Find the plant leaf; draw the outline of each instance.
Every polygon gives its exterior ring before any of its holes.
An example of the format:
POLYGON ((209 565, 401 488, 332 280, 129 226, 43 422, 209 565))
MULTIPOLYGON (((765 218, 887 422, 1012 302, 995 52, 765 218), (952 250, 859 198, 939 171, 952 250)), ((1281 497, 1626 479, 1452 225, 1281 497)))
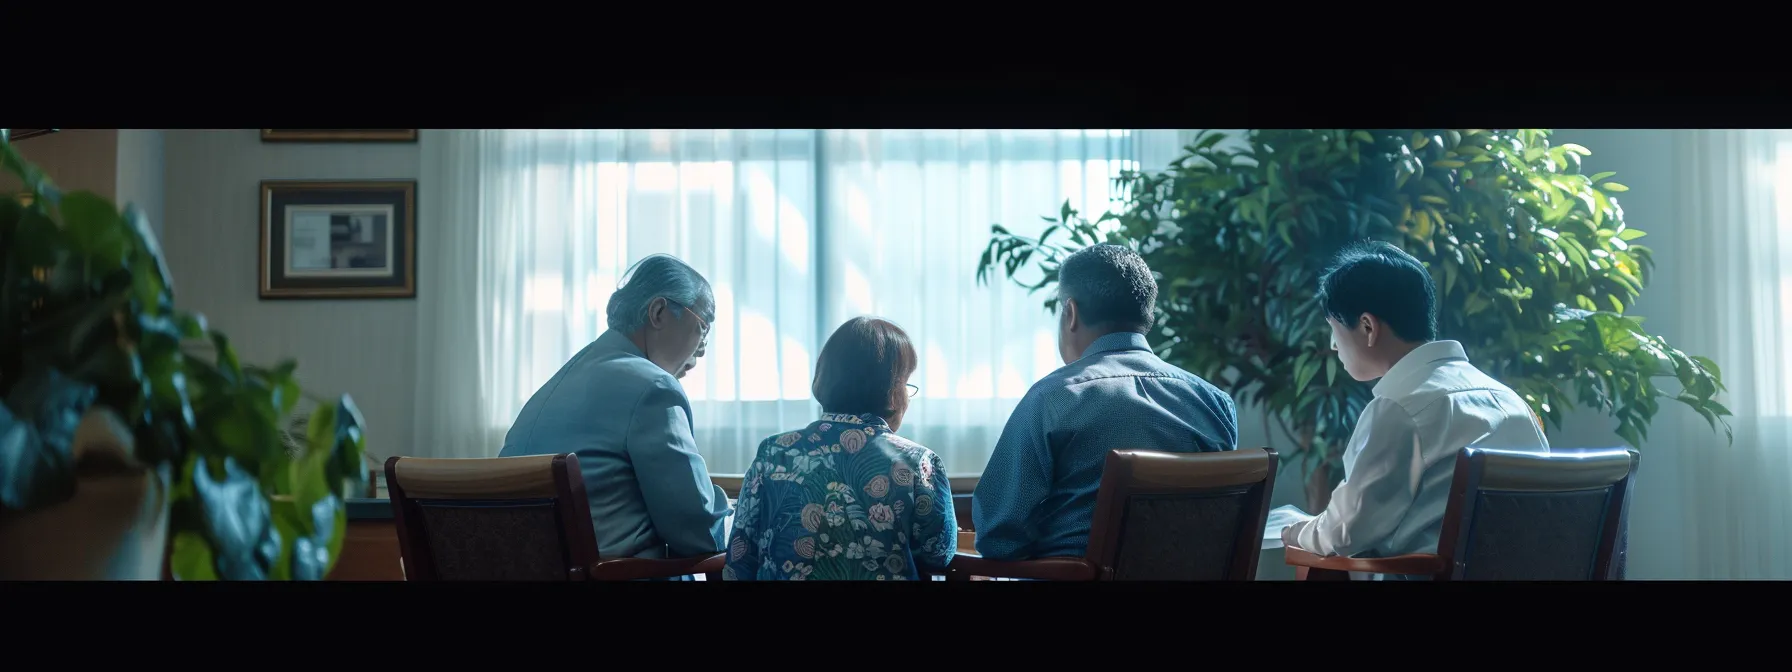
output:
POLYGON ((177 581, 214 581, 219 579, 215 566, 215 560, 209 545, 200 533, 192 531, 181 531, 174 535, 170 561, 171 573, 177 581))
POLYGON ((262 580, 268 578, 268 567, 279 553, 281 546, 279 535, 271 523, 271 506, 252 474, 241 469, 231 457, 221 459, 222 478, 214 480, 205 460, 196 461, 191 480, 203 511, 207 537, 211 542, 219 577, 226 580, 262 580))
POLYGON ((72 457, 51 447, 42 440, 36 429, 28 420, 15 417, 9 409, 0 404, 0 509, 27 511, 46 503, 60 500, 74 494, 74 482, 72 457))

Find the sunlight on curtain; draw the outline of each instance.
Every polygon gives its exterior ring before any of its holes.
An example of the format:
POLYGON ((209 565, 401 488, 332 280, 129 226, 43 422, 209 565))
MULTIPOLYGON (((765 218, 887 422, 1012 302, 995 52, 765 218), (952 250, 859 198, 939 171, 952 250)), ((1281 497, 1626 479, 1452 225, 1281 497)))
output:
MULTIPOLYGON (((1684 550, 1693 579, 1792 579, 1792 464, 1792 342, 1792 220, 1792 135, 1781 130, 1681 130, 1677 136, 1685 158, 1682 221, 1695 222, 1662 242, 1648 236, 1638 242, 1654 245, 1657 256, 1673 255, 1673 267, 1660 284, 1672 287, 1684 297, 1669 318, 1680 331, 1676 344, 1687 351, 1707 355, 1721 365, 1727 391, 1719 397, 1734 414, 1735 445, 1726 445, 1701 418, 1683 419, 1674 438, 1681 447, 1676 463, 1662 466, 1676 470, 1685 490, 1684 511, 1678 512, 1685 531, 1684 550)), ((1649 469, 1648 451, 1640 468, 1649 469)))
POLYGON ((985 288, 975 282, 976 262, 990 239, 990 225, 999 223, 1022 235, 1037 235, 1064 202, 1096 216, 1114 204, 1113 178, 1136 165, 1129 131, 1115 130, 833 130, 824 132, 825 278, 824 326, 828 329, 855 315, 871 314, 891 319, 910 333, 919 354, 919 369, 911 381, 921 389, 900 433, 936 450, 952 473, 980 472, 1011 411, 1034 382, 1063 364, 1057 353, 1055 320, 1043 307, 1044 294, 1032 295, 998 276, 985 288))
POLYGON ((636 260, 657 252, 674 254, 702 272, 712 283, 718 303, 708 356, 682 381, 691 399, 696 438, 714 472, 742 470, 759 438, 808 419, 807 385, 815 309, 812 239, 814 226, 815 138, 812 131, 717 131, 493 131, 501 153, 513 158, 496 169, 484 187, 499 207, 485 226, 495 239, 485 252, 494 272, 481 283, 494 290, 489 303, 492 357, 486 373, 495 391, 487 420, 500 436, 530 396, 572 356, 606 330, 605 308, 620 276, 636 260))
MULTIPOLYGON (((1754 252, 1757 257, 1751 265, 1766 272, 1755 280, 1766 286, 1753 294, 1758 297, 1750 312, 1763 317, 1754 325, 1752 339, 1757 345, 1756 358, 1767 366, 1758 369, 1777 384, 1761 386, 1757 392, 1762 396, 1756 406, 1764 414, 1775 416, 1783 421, 1792 420, 1792 277, 1792 133, 1781 132, 1777 135, 1784 139, 1778 142, 1774 165, 1770 166, 1774 177, 1774 224, 1771 239, 1764 241, 1754 252)), ((1792 442, 1783 448, 1792 451, 1792 442)))
POLYGON ((1011 409, 1032 383, 1058 366, 1054 321, 1036 297, 1004 281, 978 288, 974 268, 994 222, 1034 235, 1065 201, 1098 214, 1114 200, 1112 178, 1137 164, 1129 132, 1114 130, 886 131, 724 130, 720 131, 483 131, 488 153, 504 157, 481 180, 484 199, 480 275, 488 353, 482 373, 492 392, 486 420, 499 437, 529 397, 569 358, 605 330, 604 307, 621 271, 645 255, 664 251, 688 261, 713 283, 718 303, 708 356, 682 381, 692 401, 698 446, 714 473, 741 473, 761 438, 811 422, 818 410, 809 393, 813 360, 821 343, 843 319, 868 313, 892 319, 911 333, 922 361, 913 382, 923 389, 900 432, 937 450, 952 473, 980 471, 1011 409))

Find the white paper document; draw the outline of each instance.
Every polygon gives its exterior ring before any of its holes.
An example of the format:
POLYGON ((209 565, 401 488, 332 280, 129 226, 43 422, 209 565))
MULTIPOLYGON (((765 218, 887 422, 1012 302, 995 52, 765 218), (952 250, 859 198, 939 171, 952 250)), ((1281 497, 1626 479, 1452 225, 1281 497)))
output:
POLYGON ((1285 505, 1271 510, 1267 517, 1261 549, 1283 548, 1282 535, 1282 529, 1299 522, 1310 520, 1316 516, 1307 514, 1296 507, 1291 505, 1285 505))
POLYGON ((288 228, 289 270, 312 271, 332 269, 330 215, 326 213, 306 212, 296 212, 291 214, 288 228))

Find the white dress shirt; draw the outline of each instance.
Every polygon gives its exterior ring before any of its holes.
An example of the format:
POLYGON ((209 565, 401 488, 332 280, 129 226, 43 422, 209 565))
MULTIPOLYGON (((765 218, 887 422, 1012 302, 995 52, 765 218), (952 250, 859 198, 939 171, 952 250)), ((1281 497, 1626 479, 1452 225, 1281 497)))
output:
POLYGON ((1323 556, 1388 557, 1407 553, 1435 553, 1458 454, 1465 446, 1548 454, 1548 442, 1528 405, 1512 390, 1470 365, 1460 342, 1436 341, 1421 345, 1402 358, 1373 388, 1373 399, 1364 408, 1343 457, 1344 480, 1333 492, 1329 505, 1319 516, 1292 524, 1283 534, 1290 544, 1323 556))

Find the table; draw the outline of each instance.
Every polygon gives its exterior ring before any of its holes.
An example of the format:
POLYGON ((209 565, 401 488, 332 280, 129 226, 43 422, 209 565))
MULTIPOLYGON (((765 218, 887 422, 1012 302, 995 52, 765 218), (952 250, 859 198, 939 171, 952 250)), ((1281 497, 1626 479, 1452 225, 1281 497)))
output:
POLYGON ((964 555, 976 557, 980 557, 980 555, 975 549, 975 532, 970 530, 960 529, 958 533, 958 553, 964 555))
POLYGON ((347 522, 339 558, 326 580, 335 581, 403 581, 402 558, 391 502, 387 499, 365 498, 350 498, 345 503, 347 522))

